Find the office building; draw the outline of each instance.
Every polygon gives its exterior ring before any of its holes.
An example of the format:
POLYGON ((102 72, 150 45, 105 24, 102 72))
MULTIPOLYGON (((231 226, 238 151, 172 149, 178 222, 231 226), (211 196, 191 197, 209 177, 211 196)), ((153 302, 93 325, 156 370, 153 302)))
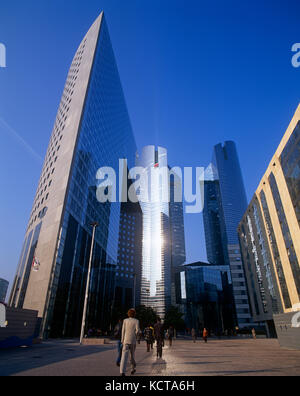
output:
POLYGON ((227 141, 224 145, 218 144, 214 148, 212 165, 206 170, 204 219, 205 233, 207 243, 209 260, 215 265, 229 265, 231 273, 236 312, 237 324, 238 328, 248 327, 253 325, 252 323, 248 298, 247 288, 244 271, 242 264, 237 228, 242 217, 247 207, 247 200, 237 151, 235 143, 231 141, 227 141))
POLYGON ((167 154, 167 150, 161 147, 147 146, 142 149, 141 155, 137 159, 137 165, 143 168, 146 176, 147 186, 142 189, 141 194, 146 191, 148 199, 142 200, 141 205, 143 213, 143 235, 142 258, 141 299, 141 304, 147 306, 152 307, 163 320, 169 306, 176 303, 176 294, 175 273, 185 261, 185 247, 183 213, 183 207, 182 202, 178 202, 175 192, 175 188, 181 188, 181 181, 179 176, 170 171, 168 164, 167 154), (165 196, 166 191, 168 196, 165 196))
POLYGON ((143 218, 141 208, 139 203, 127 202, 121 204, 120 230, 119 235, 118 257, 116 271, 116 285, 114 303, 114 307, 120 315, 132 308, 140 305, 141 279, 142 245, 142 230, 143 218))
POLYGON ((205 237, 207 254, 207 258, 210 264, 217 265, 229 265, 229 261, 226 240, 226 236, 224 218, 220 189, 220 186, 218 174, 213 164, 210 164, 205 171, 204 188, 204 199, 203 218, 205 233, 205 237))
POLYGON ((141 301, 141 305, 152 307, 161 318, 164 319, 168 306, 171 306, 171 257, 170 234, 170 220, 169 203, 163 201, 162 196, 163 184, 164 180, 159 177, 160 168, 168 166, 167 159, 167 151, 163 148, 152 146, 145 146, 137 160, 137 164, 145 169, 145 173, 147 176, 147 184, 141 193, 146 192, 148 203, 144 198, 141 203, 143 213, 143 234, 142 257, 141 301))
POLYGON ((0 279, 0 302, 5 302, 6 300, 7 293, 9 284, 9 282, 1 278, 0 279))
POLYGON ((42 318, 41 333, 46 337, 77 337, 80 332, 91 243, 92 228, 90 224, 95 221, 99 224, 95 236, 88 308, 86 326, 106 330, 109 326, 115 287, 115 276, 118 252, 121 204, 112 202, 100 203, 96 196, 100 181, 95 178, 100 167, 111 167, 117 171, 120 159, 127 159, 129 168, 134 166, 136 147, 118 71, 104 15, 102 12, 82 41, 71 64, 46 156, 26 233, 19 264, 10 299, 10 306, 36 310, 42 318))
POLYGON ((173 307, 179 304, 180 290, 180 283, 176 283, 176 274, 181 271, 182 267, 186 260, 185 240, 184 223, 184 213, 183 202, 177 202, 176 197, 176 191, 182 191, 182 182, 178 176, 179 175, 172 174, 170 178, 170 203, 169 207, 170 215, 170 221, 171 253, 171 303, 173 307))
POLYGON ((198 333, 205 328, 215 335, 234 334, 236 322, 231 275, 229 266, 218 266, 210 265, 207 263, 197 262, 183 266, 180 273, 181 289, 181 302, 185 316, 186 325, 189 329, 194 328, 198 333))
POLYGON ((253 198, 245 213, 239 226, 239 236, 254 321, 265 322, 270 333, 274 333, 274 321, 279 340, 283 346, 300 348, 299 328, 295 327, 298 314, 300 318, 300 199, 300 106, 299 106, 255 193, 253 198))

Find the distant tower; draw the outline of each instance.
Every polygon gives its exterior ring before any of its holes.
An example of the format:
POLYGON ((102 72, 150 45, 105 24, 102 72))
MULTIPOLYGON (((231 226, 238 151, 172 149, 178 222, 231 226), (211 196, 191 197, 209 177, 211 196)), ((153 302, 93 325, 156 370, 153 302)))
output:
MULTIPOLYGON (((210 234, 209 244, 218 248, 214 251, 217 255, 210 256, 214 260, 220 260, 220 242, 222 244, 224 264, 229 264, 231 272, 237 319, 237 323, 239 327, 246 327, 250 325, 252 320, 250 311, 248 295, 244 271, 242 263, 237 228, 247 208, 247 199, 241 170, 235 143, 231 141, 227 141, 224 145, 219 144, 214 147, 213 160, 213 167, 214 179, 218 179, 219 183, 214 186, 216 194, 215 210, 210 211, 214 218, 213 222, 220 231, 220 236, 218 230, 215 235, 210 235, 214 232, 212 227, 210 234), (216 218, 216 208, 219 213, 216 218)), ((207 252, 211 252, 210 246, 207 252)))
POLYGON ((100 224, 96 232, 87 321, 87 325, 103 329, 109 329, 114 292, 114 283, 118 252, 119 228, 121 207, 119 203, 99 203, 96 198, 97 183, 96 176, 98 169, 102 167, 111 167, 117 170, 120 158, 127 158, 129 167, 134 166, 136 147, 118 71, 104 15, 102 12, 84 38, 75 55, 68 75, 41 175, 26 233, 25 240, 10 300, 10 306, 37 310, 42 318, 42 332, 45 337, 77 337, 80 331, 92 233, 90 223, 96 221, 100 224))
POLYGON ((179 175, 171 175, 170 180, 170 202, 169 209, 170 213, 171 243, 171 258, 172 262, 171 269, 172 267, 171 282, 171 304, 174 306, 179 304, 181 300, 181 285, 179 280, 180 274, 182 270, 182 266, 186 260, 185 236, 184 225, 184 213, 183 202, 176 202, 175 192, 177 188, 182 192, 182 182, 178 176, 179 175))
POLYGON ((137 165, 143 167, 147 176, 148 182, 148 186, 149 202, 141 202, 141 206, 143 213, 143 235, 142 258, 141 299, 141 304, 152 307, 163 320, 167 310, 170 305, 176 303, 175 294, 175 273, 178 269, 185 261, 185 248, 183 214, 183 209, 182 202, 175 202, 174 195, 175 184, 179 182, 175 176, 169 171, 167 155, 167 150, 161 147, 149 146, 145 146, 137 160, 137 165), (170 192, 169 200, 164 199, 163 195, 165 191, 170 192), (168 174, 167 178, 162 177, 162 169, 166 170, 168 174))
POLYGON ((5 302, 6 300, 7 291, 8 291, 9 282, 1 278, 0 279, 0 302, 5 302))
POLYGON ((148 186, 149 202, 141 202, 141 206, 143 213, 143 235, 142 258, 141 300, 141 304, 147 306, 151 306, 163 320, 165 316, 167 308, 171 303, 171 257, 170 234, 170 215, 168 202, 162 202, 161 195, 163 187, 161 177, 156 177, 150 178, 152 174, 156 176, 159 172, 161 167, 167 167, 167 152, 164 148, 152 146, 148 146, 143 148, 142 152, 137 161, 137 165, 145 168, 148 180, 148 186))
POLYGON ((203 216, 207 254, 207 258, 210 264, 217 265, 228 265, 229 263, 228 254, 226 244, 226 237, 224 232, 225 226, 224 221, 224 217, 220 192, 220 184, 217 170, 213 164, 210 164, 205 172, 204 191, 204 203, 203 216))

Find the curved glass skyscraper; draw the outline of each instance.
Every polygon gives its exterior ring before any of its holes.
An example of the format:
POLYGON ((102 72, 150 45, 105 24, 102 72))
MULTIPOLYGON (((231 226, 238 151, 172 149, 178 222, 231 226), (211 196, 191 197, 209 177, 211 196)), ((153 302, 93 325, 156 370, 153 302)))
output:
POLYGON ((25 240, 10 300, 12 306, 37 310, 43 319, 42 330, 44 335, 55 337, 66 336, 71 337, 78 336, 81 322, 89 256, 91 243, 91 230, 90 223, 96 221, 100 224, 96 231, 87 319, 87 325, 103 329, 108 327, 113 299, 115 268, 118 256, 119 227, 121 207, 119 203, 99 203, 96 198, 97 181, 96 174, 99 167, 111 167, 118 170, 119 159, 127 158, 129 167, 134 166, 136 147, 112 47, 103 12, 97 19, 84 38, 75 55, 69 72, 46 156, 26 233, 25 240))
POLYGON ((167 180, 161 177, 160 170, 163 168, 168 169, 167 155, 167 150, 161 147, 149 146, 145 146, 137 160, 137 165, 144 168, 146 182, 144 186, 144 191, 141 191, 144 197, 148 196, 148 202, 141 202, 141 206, 143 213, 143 236, 142 259, 141 300, 141 304, 152 307, 163 320, 168 306, 171 302, 171 250, 169 202, 164 201, 163 196, 163 190, 169 188, 167 180))

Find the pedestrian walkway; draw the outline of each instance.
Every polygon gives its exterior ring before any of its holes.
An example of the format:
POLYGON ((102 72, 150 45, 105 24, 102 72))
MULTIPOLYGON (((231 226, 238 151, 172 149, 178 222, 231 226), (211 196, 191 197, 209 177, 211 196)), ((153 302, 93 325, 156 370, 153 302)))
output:
MULTIPOLYGON (((137 347, 136 355, 137 367, 136 376, 232 376, 240 375, 247 376, 300 376, 300 351, 292 351, 281 349, 277 340, 245 340, 233 339, 231 340, 209 340, 206 345, 201 339, 195 344, 190 340, 174 340, 172 348, 166 346, 163 351, 163 359, 157 359, 155 346, 152 352, 146 352, 146 343, 142 342, 137 347)), ((80 346, 76 341, 52 341, 28 348, 22 348, 4 351, 0 351, 0 375, 37 376, 119 376, 119 369, 115 363, 117 352, 114 340, 111 345, 91 346, 80 346)), ((130 367, 127 374, 130 378, 130 367)))
POLYGON ((209 340, 206 345, 201 339, 195 345, 192 341, 182 341, 178 340, 174 342, 171 348, 165 346, 162 360, 157 360, 155 353, 149 358, 141 362, 137 375, 166 376, 234 376, 238 375, 247 376, 286 376, 284 375, 296 376, 300 376, 300 351, 293 351, 285 350, 280 348, 277 340, 236 340, 209 340))

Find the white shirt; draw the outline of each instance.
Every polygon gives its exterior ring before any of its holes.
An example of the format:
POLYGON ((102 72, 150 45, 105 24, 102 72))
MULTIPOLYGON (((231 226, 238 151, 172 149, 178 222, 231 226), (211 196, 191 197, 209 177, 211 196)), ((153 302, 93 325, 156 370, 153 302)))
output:
POLYGON ((122 330, 122 336, 121 341, 123 345, 130 344, 136 344, 136 338, 140 330, 139 323, 140 322, 136 319, 132 318, 129 318, 124 320, 122 330))

